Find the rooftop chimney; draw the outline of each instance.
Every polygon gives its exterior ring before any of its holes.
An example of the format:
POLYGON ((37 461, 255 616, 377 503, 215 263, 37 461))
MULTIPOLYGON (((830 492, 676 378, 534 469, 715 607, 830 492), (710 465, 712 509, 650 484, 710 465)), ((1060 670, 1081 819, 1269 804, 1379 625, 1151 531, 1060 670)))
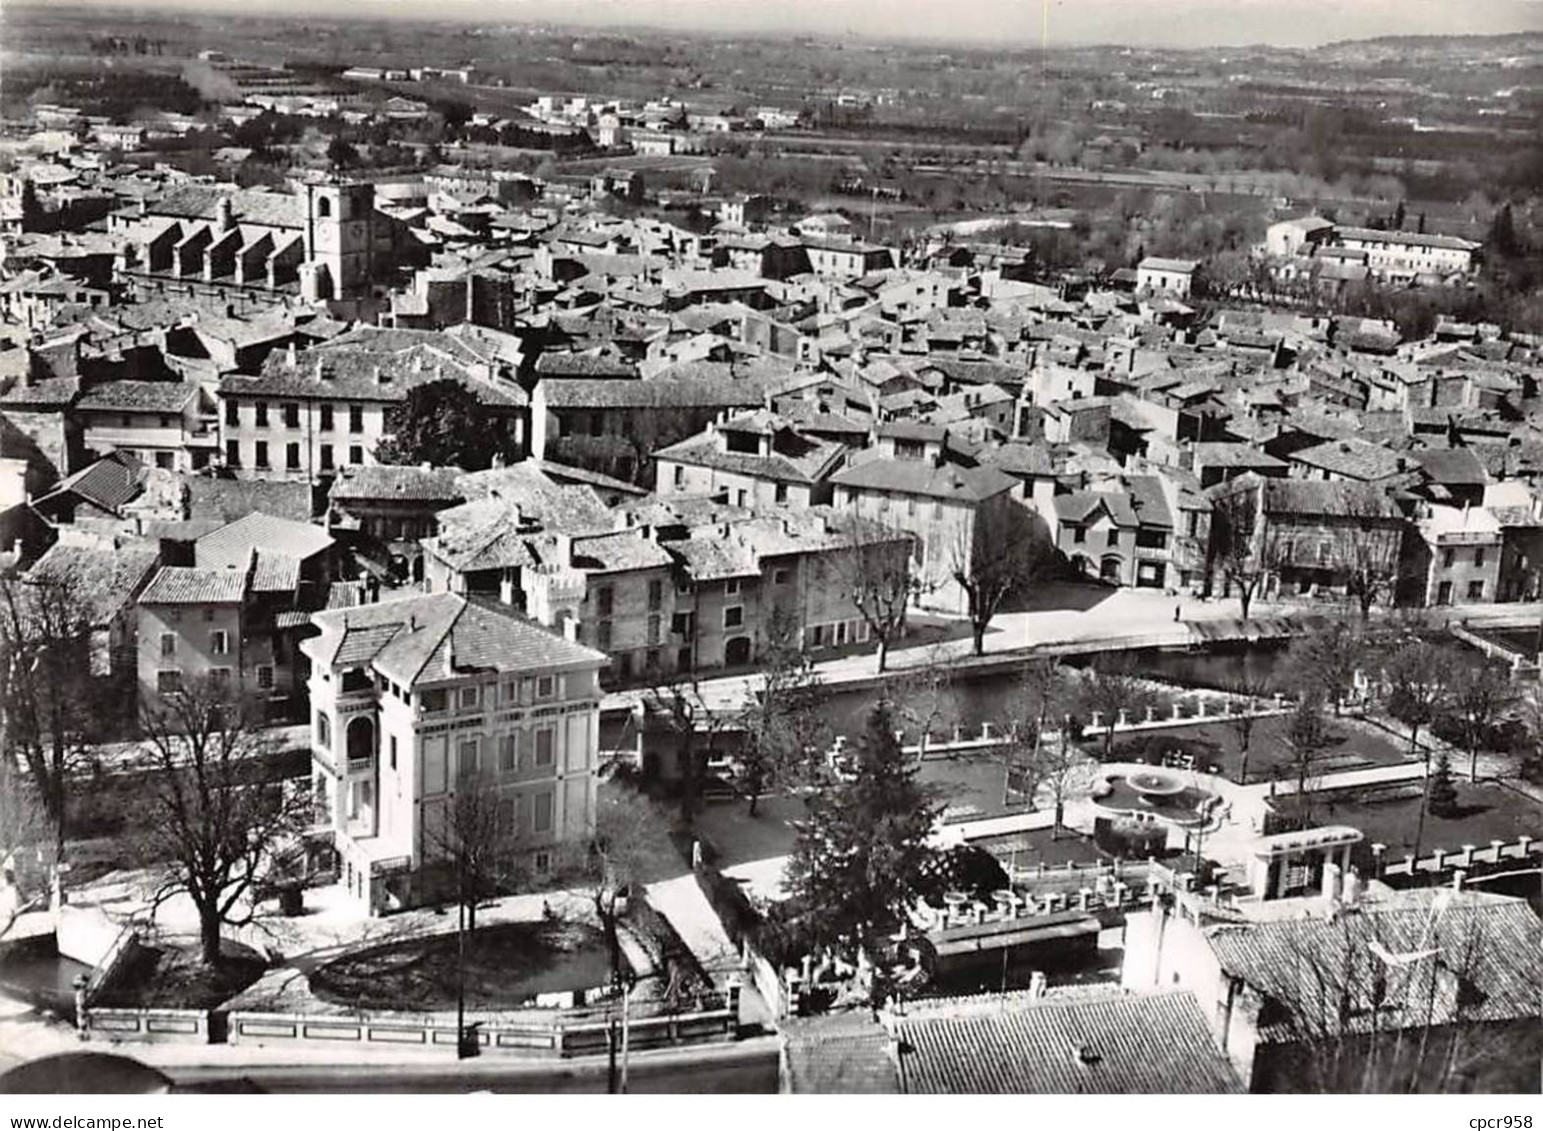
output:
POLYGON ((1341 868, 1335 863, 1325 863, 1322 876, 1322 894, 1325 900, 1336 902, 1341 898, 1341 868))
POLYGON ((295 343, 292 339, 288 344, 286 352, 286 359, 289 366, 293 367, 297 366, 297 351, 295 343))

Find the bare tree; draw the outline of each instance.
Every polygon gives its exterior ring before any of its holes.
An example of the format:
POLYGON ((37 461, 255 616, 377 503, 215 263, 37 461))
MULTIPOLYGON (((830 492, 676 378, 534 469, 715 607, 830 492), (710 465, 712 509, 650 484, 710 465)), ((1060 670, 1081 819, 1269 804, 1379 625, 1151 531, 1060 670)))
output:
POLYGON ((1057 742, 1042 741, 1033 755, 1034 771, 1038 789, 1048 793, 1053 809, 1052 840, 1058 839, 1064 816, 1064 806, 1072 786, 1089 760, 1075 741, 1077 728, 1073 715, 1062 715, 1057 742))
POLYGON ((642 690, 645 730, 655 727, 670 735, 675 745, 681 784, 681 813, 684 820, 690 820, 698 805, 709 759, 718 746, 724 733, 736 720, 737 711, 727 704, 710 702, 703 680, 694 672, 678 672, 664 677, 642 690))
POLYGON ((923 663, 906 666, 886 681, 885 694, 894 717, 903 724, 903 729, 917 732, 919 755, 925 758, 934 728, 941 728, 949 735, 960 720, 959 703, 954 684, 954 664, 941 644, 928 648, 923 663))
POLYGON ((1073 681, 1056 659, 1049 657, 1033 657, 1024 664, 1015 692, 997 722, 1004 735, 1004 795, 1010 790, 1015 771, 1021 784, 1019 788, 1032 808, 1044 768, 1040 755, 1048 726, 1063 718, 1072 705, 1075 692, 1073 681))
POLYGON ((308 790, 292 788, 272 770, 273 732, 265 730, 261 703, 231 693, 223 684, 205 679, 141 702, 141 725, 144 736, 140 767, 149 785, 149 811, 143 814, 144 834, 154 858, 167 860, 169 872, 157 895, 157 903, 178 892, 188 895, 199 916, 202 959, 211 966, 220 960, 221 925, 243 926, 255 914, 249 894, 278 856, 309 823, 313 810, 308 790))
POLYGON ((1364 487, 1360 489, 1347 488, 1344 494, 1344 512, 1350 523, 1343 529, 1339 542, 1342 568, 1346 571, 1347 590, 1358 606, 1363 622, 1369 619, 1371 608, 1384 598, 1391 598, 1399 577, 1401 558, 1401 530, 1389 520, 1398 515, 1389 499, 1374 488, 1364 487))
POLYGON ((425 826, 426 839, 434 858, 449 869, 458 904, 464 910, 466 931, 475 931, 477 905, 517 886, 527 876, 514 849, 515 830, 515 798, 501 794, 492 773, 464 766, 455 781, 455 789, 441 821, 425 826))
POLYGON ((1246 784, 1251 741, 1260 717, 1257 713, 1258 705, 1270 691, 1269 682, 1261 676, 1251 674, 1246 671, 1230 683, 1228 690, 1241 701, 1241 709, 1230 716, 1229 722, 1238 739, 1240 759, 1238 784, 1246 784))
POLYGON ((958 529, 951 550, 951 574, 967 595, 975 655, 984 655, 984 634, 1005 601, 1028 592, 1037 582, 1049 576, 1054 564, 1054 553, 1046 538, 1040 533, 1025 506, 1008 499, 1003 504, 978 508, 974 523, 958 529))
POLYGON ((877 644, 877 670, 881 673, 887 670, 889 651, 892 645, 904 632, 908 609, 920 592, 920 580, 912 574, 910 549, 915 537, 865 520, 852 519, 840 558, 840 583, 877 644))
MULTIPOLYGON (((1401 646, 1391 657, 1385 671, 1389 686, 1388 711, 1395 717, 1410 727, 1409 755, 1412 759, 1420 749, 1418 739, 1421 728, 1429 726, 1440 714, 1450 695, 1452 670, 1463 661, 1447 650, 1422 639, 1415 639, 1401 646)), ((1422 755, 1424 791, 1418 819, 1414 852, 1419 856, 1429 799, 1431 748, 1427 744, 1422 755)))
POLYGON ((55 857, 63 860, 67 837, 70 779, 85 766, 98 735, 102 697, 94 693, 91 674, 92 627, 87 597, 70 580, 0 581, 0 709, 5 716, 5 756, 17 758, 25 768, 55 834, 55 857))
POLYGON ((1450 674, 1449 700, 1462 732, 1464 744, 1470 760, 1470 782, 1477 782, 1477 756, 1504 707, 1512 698, 1509 674, 1503 666, 1483 656, 1454 655, 1453 659, 1458 661, 1450 674))
POLYGON ((1318 697, 1331 706, 1336 716, 1341 713, 1343 701, 1352 688, 1367 647, 1363 635, 1357 627, 1342 620, 1333 620, 1292 642, 1288 653, 1286 666, 1288 676, 1302 692, 1318 697))
POLYGON ((1287 720, 1285 730, 1279 739, 1289 755, 1289 767, 1296 784, 1295 806, 1305 822, 1311 820, 1313 808, 1309 786, 1315 782, 1319 764, 1329 744, 1329 740, 1323 717, 1321 701, 1312 695, 1302 695, 1287 720))
POLYGON ((1122 713, 1126 714, 1145 707, 1152 697, 1125 660, 1100 656, 1088 669, 1079 698, 1082 709, 1099 715, 1104 732, 1103 745, 1103 761, 1110 761, 1115 727, 1122 713))
POLYGON ((1517 1040, 1535 1023, 1539 986, 1536 922, 1513 932, 1514 921, 1480 905, 1463 905, 1469 895, 1445 890, 1433 894, 1428 909, 1384 912, 1372 908, 1331 918, 1303 917, 1249 929, 1270 931, 1273 960, 1250 973, 1248 981, 1267 1004, 1259 1019, 1270 1051, 1254 1081, 1255 1090, 1341 1094, 1513 1090, 1528 1068, 1517 1070, 1517 1040), (1511 1022, 1491 1002, 1525 1002, 1511 1022))
POLYGON ((750 691, 742 718, 746 739, 740 758, 743 769, 741 786, 747 795, 750 815, 755 817, 760 797, 786 778, 800 776, 813 769, 811 759, 828 737, 829 725, 822 709, 826 692, 810 659, 799 646, 797 621, 778 612, 774 613, 759 655, 763 664, 759 688, 750 691))
POLYGON ((559 869, 569 889, 582 893, 595 915, 606 944, 611 1002, 610 1031, 610 1091, 618 1090, 617 1063, 617 1016, 614 1010, 632 973, 622 948, 622 927, 632 899, 639 895, 644 884, 662 874, 673 852, 667 837, 669 819, 652 800, 624 781, 603 782, 597 799, 595 833, 588 843, 570 845, 560 857, 559 869))
POLYGON ((1412 759, 1419 749, 1418 738, 1420 730, 1434 721, 1448 697, 1453 670, 1460 661, 1452 652, 1422 639, 1414 639, 1400 646, 1390 657, 1384 671, 1388 686, 1388 710, 1395 717, 1409 726, 1409 754, 1412 759))
MULTIPOLYGON (((27 903, 29 859, 40 864, 53 862, 54 839, 52 826, 32 784, 11 757, 0 755, 0 939, 4 939, 27 903)), ((0 716, 0 728, 4 728, 4 719, 0 716)))
POLYGON ((1223 578, 1223 596, 1230 589, 1236 589, 1240 600, 1242 616, 1247 618, 1253 600, 1260 587, 1278 566, 1282 555, 1276 534, 1262 512, 1262 485, 1218 495, 1214 500, 1211 527, 1211 551, 1213 562, 1220 567, 1223 578))

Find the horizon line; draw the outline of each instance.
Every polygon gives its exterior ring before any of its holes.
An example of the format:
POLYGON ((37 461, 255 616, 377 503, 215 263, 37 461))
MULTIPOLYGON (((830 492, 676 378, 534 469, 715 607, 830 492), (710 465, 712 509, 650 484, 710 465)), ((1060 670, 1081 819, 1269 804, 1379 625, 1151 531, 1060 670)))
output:
POLYGON ((950 35, 929 31, 891 33, 824 27, 690 27, 665 19, 649 20, 640 11, 610 23, 576 14, 584 7, 578 3, 567 13, 536 12, 530 13, 477 11, 483 0, 459 0, 427 12, 422 5, 406 5, 397 0, 363 0, 344 11, 334 11, 329 0, 284 0, 279 7, 257 0, 257 10, 236 10, 217 0, 12 0, 0 6, 0 21, 6 8, 40 10, 52 13, 118 11, 137 17, 210 17, 265 21, 314 19, 337 23, 448 23, 581 31, 591 34, 665 33, 711 39, 807 40, 820 43, 895 44, 1050 54, 1057 52, 1102 49, 1151 51, 1175 54, 1196 54, 1221 50, 1256 50, 1298 54, 1354 44, 1416 40, 1446 41, 1489 40, 1543 36, 1543 0, 1513 0, 1539 16, 1539 25, 1487 31, 1392 31, 1330 38, 1314 44, 1276 42, 1243 36, 1237 39, 1192 45, 1171 44, 1148 38, 1121 40, 1098 35, 1036 42, 1030 33, 966 32, 950 35))

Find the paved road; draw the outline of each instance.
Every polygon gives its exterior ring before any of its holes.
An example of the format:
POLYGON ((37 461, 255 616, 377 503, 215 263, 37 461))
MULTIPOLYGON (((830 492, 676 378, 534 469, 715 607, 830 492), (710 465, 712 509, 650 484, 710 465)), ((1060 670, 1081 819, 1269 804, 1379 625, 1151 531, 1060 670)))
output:
MULTIPOLYGON (((461 1093, 476 1092, 515 1093, 604 1094, 609 1087, 605 1058, 558 1062, 487 1057, 462 1063, 354 1064, 274 1066, 161 1067, 174 1078, 179 1089, 222 1091, 243 1080, 267 1093, 461 1093)), ((628 1092, 642 1094, 706 1093, 771 1094, 778 1090, 778 1046, 775 1038, 760 1037, 728 1045, 635 1054, 629 1062, 628 1092)))

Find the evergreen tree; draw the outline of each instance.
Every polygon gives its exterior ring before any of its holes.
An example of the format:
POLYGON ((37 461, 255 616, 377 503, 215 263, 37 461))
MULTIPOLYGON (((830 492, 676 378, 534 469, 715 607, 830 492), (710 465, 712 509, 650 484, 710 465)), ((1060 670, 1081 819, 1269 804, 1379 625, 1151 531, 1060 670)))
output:
POLYGON ((1430 815, 1438 817, 1451 817, 1456 815, 1458 798, 1447 752, 1442 751, 1438 756, 1428 787, 1427 796, 1427 809, 1430 815))
POLYGON ((788 892, 803 912, 804 938, 816 949, 848 943, 875 960, 881 956, 883 940, 905 920, 908 908, 933 893, 939 877, 946 874, 938 851, 928 844, 937 812, 906 762, 898 740, 893 705, 886 699, 874 708, 858 750, 856 776, 811 800, 808 818, 801 823, 787 871, 788 892))
POLYGON ((1396 207, 1392 220, 1392 229, 1399 231, 1403 231, 1406 218, 1406 209, 1404 201, 1400 200, 1396 207))
POLYGON ((382 464, 427 464, 438 467, 454 466, 469 471, 488 469, 499 456, 508 454, 508 438, 500 419, 491 419, 473 391, 459 382, 448 378, 432 381, 410 388, 405 399, 387 411, 386 426, 389 436, 377 445, 375 459, 382 464))
POLYGON ((1499 256, 1509 258, 1517 254, 1518 248, 1510 204, 1506 203, 1500 208, 1494 218, 1486 242, 1490 249, 1499 256))

